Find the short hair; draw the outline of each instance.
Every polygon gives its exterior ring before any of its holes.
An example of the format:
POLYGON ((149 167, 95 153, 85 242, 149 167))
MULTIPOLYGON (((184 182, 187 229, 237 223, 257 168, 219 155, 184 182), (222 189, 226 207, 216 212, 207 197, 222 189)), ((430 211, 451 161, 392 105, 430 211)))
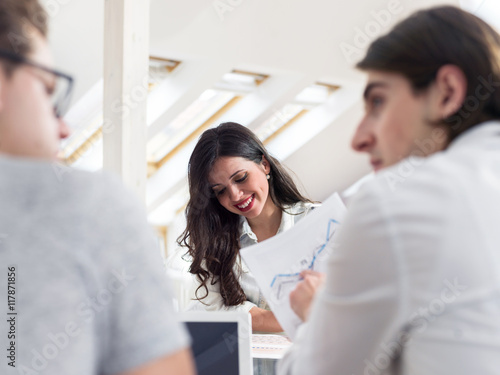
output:
MULTIPOLYGON (((47 18, 47 13, 37 0, 0 0, 0 49, 5 50, 24 57, 32 51, 32 47, 31 36, 34 30, 38 31, 42 37, 46 38, 48 33, 47 18)), ((2 66, 9 72, 15 66, 4 59, 1 59, 2 66)))
POLYGON ((446 119, 435 124, 449 130, 449 142, 470 128, 482 122, 500 117, 500 71, 500 35, 485 22, 472 14, 452 6, 442 6, 416 12, 408 18, 400 22, 387 34, 374 41, 370 46, 365 57, 356 65, 359 69, 391 72, 401 74, 409 80, 415 92, 424 91, 434 82, 438 71, 444 65, 451 64, 460 68, 467 79, 466 97, 460 108, 446 119))

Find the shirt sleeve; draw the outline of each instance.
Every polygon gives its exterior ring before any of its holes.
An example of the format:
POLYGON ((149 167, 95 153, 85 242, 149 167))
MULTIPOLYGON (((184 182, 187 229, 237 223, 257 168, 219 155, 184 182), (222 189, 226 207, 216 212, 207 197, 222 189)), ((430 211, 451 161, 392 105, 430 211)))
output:
POLYGON ((99 323, 99 341, 105 342, 100 361, 104 374, 116 374, 142 365, 185 348, 189 346, 189 337, 184 327, 179 322, 173 307, 173 294, 164 268, 157 241, 152 229, 146 220, 146 215, 143 208, 135 198, 124 192, 122 187, 112 187, 116 198, 111 198, 101 218, 96 219, 107 235, 102 245, 101 270, 101 288, 96 297, 102 299, 105 309, 95 312, 95 316, 99 323))
POLYGON ((392 357, 396 355, 402 338, 398 337, 399 306, 404 292, 400 266, 397 253, 398 248, 397 237, 392 233, 394 229, 386 214, 376 194, 365 193, 353 202, 350 211, 346 217, 334 251, 328 261, 327 279, 324 287, 319 293, 313 304, 309 321, 300 327, 294 344, 279 364, 279 374, 347 374, 359 375, 369 373, 382 373, 390 366, 392 357))

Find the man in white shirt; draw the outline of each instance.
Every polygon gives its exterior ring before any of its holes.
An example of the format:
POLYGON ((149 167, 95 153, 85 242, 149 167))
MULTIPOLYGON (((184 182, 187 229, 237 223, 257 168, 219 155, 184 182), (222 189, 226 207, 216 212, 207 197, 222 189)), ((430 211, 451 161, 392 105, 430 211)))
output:
POLYGON ((47 43, 47 16, 37 0, 0 0, 0 294, 2 317, 0 332, 3 347, 0 374, 58 375, 77 374, 108 374, 137 375, 172 374, 185 375, 194 373, 187 332, 176 318, 155 237, 146 220, 144 208, 115 178, 66 169, 63 174, 55 161, 60 140, 68 136, 68 128, 61 117, 68 103, 72 85, 72 78, 53 69, 52 59, 47 43))
POLYGON ((454 7, 440 7, 416 13, 396 26, 389 34, 374 41, 358 67, 369 74, 364 95, 367 110, 351 143, 357 151, 369 153, 372 167, 378 172, 376 178, 366 184, 353 200, 339 236, 338 246, 330 258, 325 282, 315 298, 316 291, 322 283, 320 275, 310 272, 304 273, 304 280, 290 295, 291 307, 307 323, 301 326, 295 344, 280 364, 280 374, 338 374, 345 375, 400 374, 498 374, 500 365, 500 187, 500 35, 475 16, 454 7))

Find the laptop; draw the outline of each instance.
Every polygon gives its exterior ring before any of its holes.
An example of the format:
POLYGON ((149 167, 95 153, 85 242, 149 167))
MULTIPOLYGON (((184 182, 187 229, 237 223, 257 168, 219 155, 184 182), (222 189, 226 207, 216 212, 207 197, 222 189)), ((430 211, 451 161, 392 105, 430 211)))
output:
POLYGON ((242 312, 225 312, 217 311, 213 312, 201 311, 183 313, 181 319, 186 325, 192 340, 192 348, 198 375, 253 375, 253 365, 251 353, 251 341, 252 335, 250 314, 242 312))

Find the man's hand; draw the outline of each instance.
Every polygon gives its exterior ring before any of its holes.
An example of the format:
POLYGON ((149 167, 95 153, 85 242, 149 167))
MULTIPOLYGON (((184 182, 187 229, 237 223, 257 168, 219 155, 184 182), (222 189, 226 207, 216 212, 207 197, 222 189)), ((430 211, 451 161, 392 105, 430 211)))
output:
POLYGON ((311 305, 319 287, 324 283, 325 275, 315 271, 307 270, 300 273, 300 276, 304 279, 298 283, 294 290, 290 294, 290 304, 293 310, 302 321, 306 321, 308 319, 311 305))

